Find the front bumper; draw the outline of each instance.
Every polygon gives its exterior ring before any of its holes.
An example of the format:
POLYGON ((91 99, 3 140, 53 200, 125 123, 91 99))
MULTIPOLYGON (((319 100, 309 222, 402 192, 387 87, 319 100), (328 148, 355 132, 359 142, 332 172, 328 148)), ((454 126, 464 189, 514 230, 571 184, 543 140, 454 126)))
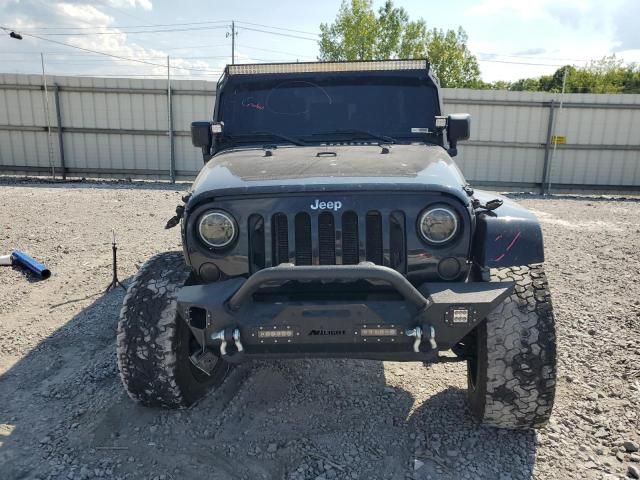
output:
POLYGON ((356 265, 322 266, 295 266, 287 264, 261 270, 247 279, 237 278, 207 285, 187 286, 181 289, 178 296, 178 310, 201 345, 219 351, 227 361, 237 362, 250 358, 321 357, 345 357, 405 361, 431 361, 437 358, 439 350, 448 350, 457 343, 513 291, 514 282, 426 283, 416 287, 395 270, 370 263, 356 265), (264 291, 277 292, 285 285, 312 285, 318 291, 329 285, 344 285, 345 290, 355 282, 389 285, 392 295, 350 298, 348 294, 330 298, 288 297, 284 300, 278 295, 262 295, 264 291))

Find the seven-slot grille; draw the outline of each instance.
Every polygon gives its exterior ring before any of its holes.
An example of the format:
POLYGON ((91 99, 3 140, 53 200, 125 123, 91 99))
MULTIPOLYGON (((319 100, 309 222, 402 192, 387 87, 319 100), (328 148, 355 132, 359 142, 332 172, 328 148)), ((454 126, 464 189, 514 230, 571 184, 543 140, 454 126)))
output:
POLYGON ((406 223, 405 214, 401 211, 394 211, 384 214, 376 210, 366 212, 346 211, 342 213, 327 211, 312 214, 305 212, 290 214, 278 213, 266 218, 258 214, 250 215, 248 225, 248 238, 250 270, 254 272, 268 266, 274 266, 283 263, 293 263, 297 265, 353 265, 366 261, 388 266, 406 274, 406 223))

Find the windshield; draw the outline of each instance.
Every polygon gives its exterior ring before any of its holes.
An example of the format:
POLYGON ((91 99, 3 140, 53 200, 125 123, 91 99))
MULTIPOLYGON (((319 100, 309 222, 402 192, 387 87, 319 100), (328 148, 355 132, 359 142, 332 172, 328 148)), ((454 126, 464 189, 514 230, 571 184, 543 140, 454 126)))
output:
POLYGON ((271 134, 275 140, 282 140, 285 136, 291 139, 326 141, 330 140, 343 141, 348 138, 367 139, 374 141, 389 138, 401 140, 414 139, 425 139, 427 130, 433 132, 435 128, 435 117, 439 112, 437 92, 427 77, 352 76, 339 78, 311 76, 307 78, 247 79, 230 81, 221 91, 218 119, 224 121, 224 138, 249 140, 253 137, 262 140, 271 134))

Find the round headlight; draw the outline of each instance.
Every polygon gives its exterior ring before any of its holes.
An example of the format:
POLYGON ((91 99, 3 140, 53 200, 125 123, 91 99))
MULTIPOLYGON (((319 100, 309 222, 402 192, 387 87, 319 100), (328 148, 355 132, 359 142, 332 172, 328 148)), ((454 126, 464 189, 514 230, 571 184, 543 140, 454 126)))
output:
POLYGON ((424 212, 419 219, 419 229, 424 238, 428 241, 435 244, 442 244, 452 239, 458 231, 458 220, 455 212, 448 208, 439 206, 431 208, 424 212))
POLYGON ((236 227, 235 222, 229 214, 221 211, 211 211, 204 214, 200 219, 198 229, 201 239, 209 246, 215 248, 222 248, 227 246, 235 239, 236 233, 236 227))

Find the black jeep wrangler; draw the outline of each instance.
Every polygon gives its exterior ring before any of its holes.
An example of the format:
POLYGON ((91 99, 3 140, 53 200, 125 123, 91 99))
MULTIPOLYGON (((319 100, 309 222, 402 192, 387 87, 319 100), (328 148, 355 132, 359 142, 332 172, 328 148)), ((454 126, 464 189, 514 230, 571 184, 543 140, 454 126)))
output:
POLYGON ((468 366, 468 395, 471 411, 482 423, 505 428, 541 427, 550 417, 554 398, 556 370, 555 328, 550 296, 543 268, 543 243, 540 225, 532 214, 507 199, 471 188, 454 162, 458 141, 469 138, 470 118, 467 114, 443 116, 439 87, 425 60, 229 65, 218 83, 213 121, 192 123, 192 142, 203 150, 205 165, 167 227, 181 223, 183 252, 162 253, 149 260, 138 272, 127 293, 119 322, 117 348, 119 369, 126 390, 133 399, 149 406, 186 407, 200 398, 212 386, 220 383, 233 364, 252 359, 315 357, 334 357, 417 362, 466 361, 468 366))

